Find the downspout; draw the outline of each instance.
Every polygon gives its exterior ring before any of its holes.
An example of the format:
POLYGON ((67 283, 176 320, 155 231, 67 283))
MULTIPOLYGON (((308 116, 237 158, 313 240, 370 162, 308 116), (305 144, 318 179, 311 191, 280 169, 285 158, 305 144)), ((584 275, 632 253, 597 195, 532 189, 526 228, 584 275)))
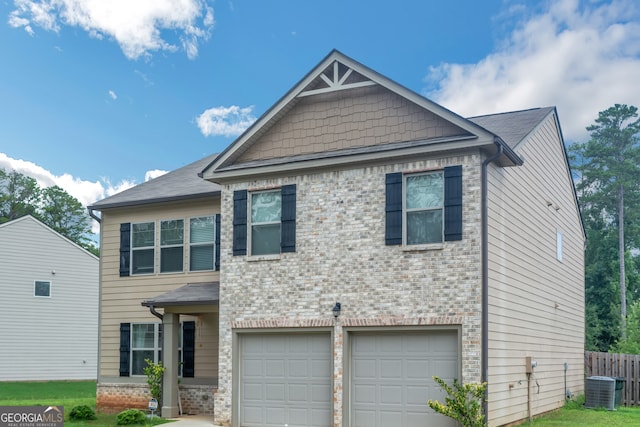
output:
POLYGON ((87 208, 89 216, 95 220, 100 224, 101 222, 101 218, 95 214, 93 209, 87 208))
POLYGON ((149 305, 150 313, 157 317, 162 321, 163 319, 163 315, 155 310, 155 308, 153 305, 149 305))
POLYGON ((494 141, 498 151, 492 156, 483 161, 481 171, 481 216, 482 238, 482 282, 481 286, 482 290, 482 309, 481 328, 482 334, 481 341, 481 383, 487 383, 483 404, 483 411, 485 415, 485 422, 488 418, 488 205, 487 200, 488 190, 487 186, 488 174, 487 170, 489 164, 499 158, 503 153, 503 145, 497 141, 494 141))

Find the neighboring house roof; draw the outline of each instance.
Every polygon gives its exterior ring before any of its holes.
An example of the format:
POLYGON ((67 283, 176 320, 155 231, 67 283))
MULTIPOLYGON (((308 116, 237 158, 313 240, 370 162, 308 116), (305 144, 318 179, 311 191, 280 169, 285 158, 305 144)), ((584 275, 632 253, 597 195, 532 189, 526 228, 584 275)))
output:
POLYGON ((206 179, 218 179, 250 173, 269 172, 279 171, 278 165, 286 165, 287 169, 318 167, 326 166, 327 161, 333 165, 389 156, 410 155, 420 152, 470 147, 482 147, 491 152, 496 150, 496 144, 502 145, 504 153, 499 161, 503 164, 510 165, 522 164, 522 160, 499 136, 391 80, 334 49, 313 69, 212 162, 200 174, 206 179), (418 141, 399 142, 380 146, 305 155, 241 163, 237 160, 273 126, 302 100, 309 96, 321 95, 342 90, 368 87, 375 86, 381 87, 440 117, 458 128, 461 133, 444 138, 437 138, 418 141))
POLYGON ((142 302, 141 305, 149 307, 155 307, 159 308, 171 306, 217 304, 219 301, 219 282, 211 282, 209 283, 191 283, 142 302))
POLYGON ((197 175, 205 166, 213 161, 217 154, 213 154, 180 168, 99 201, 88 207, 89 209, 98 210, 113 208, 174 201, 195 198, 212 196, 220 193, 220 186, 211 182, 204 180, 197 175))
POLYGON ((547 116, 555 111, 555 107, 546 107, 525 110, 472 117, 467 119, 497 135, 513 149, 542 122, 547 116))
POLYGON ((57 238, 61 239, 85 253, 95 260, 100 259, 96 255, 74 242, 60 233, 50 227, 34 217, 30 215, 26 215, 19 218, 0 224, 0 231, 4 228, 8 228, 19 223, 24 222, 31 222, 44 229, 49 232, 57 238))

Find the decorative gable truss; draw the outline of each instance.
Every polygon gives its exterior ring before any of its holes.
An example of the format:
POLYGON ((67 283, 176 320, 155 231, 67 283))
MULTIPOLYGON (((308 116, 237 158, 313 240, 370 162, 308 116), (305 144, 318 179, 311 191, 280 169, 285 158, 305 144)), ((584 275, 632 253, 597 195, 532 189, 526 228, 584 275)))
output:
POLYGON ((309 85, 296 96, 301 97, 331 92, 368 86, 376 85, 376 83, 368 79, 355 71, 346 65, 336 60, 328 67, 309 85))

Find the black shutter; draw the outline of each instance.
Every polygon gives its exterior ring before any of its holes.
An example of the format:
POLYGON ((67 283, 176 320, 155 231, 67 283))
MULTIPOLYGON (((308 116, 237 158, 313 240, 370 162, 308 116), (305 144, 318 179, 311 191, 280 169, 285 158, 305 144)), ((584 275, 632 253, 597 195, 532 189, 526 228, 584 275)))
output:
POLYGON ((397 245, 402 244, 402 190, 403 180, 402 173, 390 173, 386 175, 386 217, 385 240, 386 245, 397 245))
POLYGON ((234 191, 233 212, 233 256, 246 255, 247 251, 247 190, 234 191))
POLYGON ((215 252, 214 265, 215 270, 220 270, 220 236, 221 230, 220 226, 221 222, 221 215, 216 213, 215 218, 215 227, 214 248, 215 252))
POLYGON ((444 216, 445 220, 444 225, 444 237, 445 241, 449 241, 462 240, 462 166, 445 167, 444 171, 444 216))
POLYGON ((126 377, 130 376, 130 339, 131 323, 120 323, 120 362, 119 375, 122 377, 126 377))
POLYGON ((296 184, 286 185, 281 188, 281 252, 295 252, 296 246, 296 184))
POLYGON ((183 332, 182 337, 183 341, 182 346, 183 357, 182 376, 185 377, 194 377, 195 371, 194 367, 195 353, 195 321, 189 321, 187 322, 183 322, 183 332))
POLYGON ((120 275, 121 277, 130 275, 130 243, 131 223, 121 223, 120 226, 120 275))

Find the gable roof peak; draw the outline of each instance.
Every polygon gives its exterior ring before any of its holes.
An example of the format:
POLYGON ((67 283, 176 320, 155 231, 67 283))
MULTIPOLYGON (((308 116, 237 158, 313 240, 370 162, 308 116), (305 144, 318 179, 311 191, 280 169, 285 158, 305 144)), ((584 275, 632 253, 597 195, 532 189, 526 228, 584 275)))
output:
MULTIPOLYGON (((382 75, 337 50, 333 49, 295 85, 221 153, 218 157, 202 170, 201 176, 207 180, 216 181, 224 175, 223 169, 233 166, 244 153, 302 100, 321 94, 357 88, 378 86, 439 117, 461 130, 461 134, 472 136, 484 145, 488 140, 492 147, 494 142, 502 143, 499 138, 488 130, 382 75)), ((504 143, 506 149, 504 164, 519 164, 522 160, 504 143)))

